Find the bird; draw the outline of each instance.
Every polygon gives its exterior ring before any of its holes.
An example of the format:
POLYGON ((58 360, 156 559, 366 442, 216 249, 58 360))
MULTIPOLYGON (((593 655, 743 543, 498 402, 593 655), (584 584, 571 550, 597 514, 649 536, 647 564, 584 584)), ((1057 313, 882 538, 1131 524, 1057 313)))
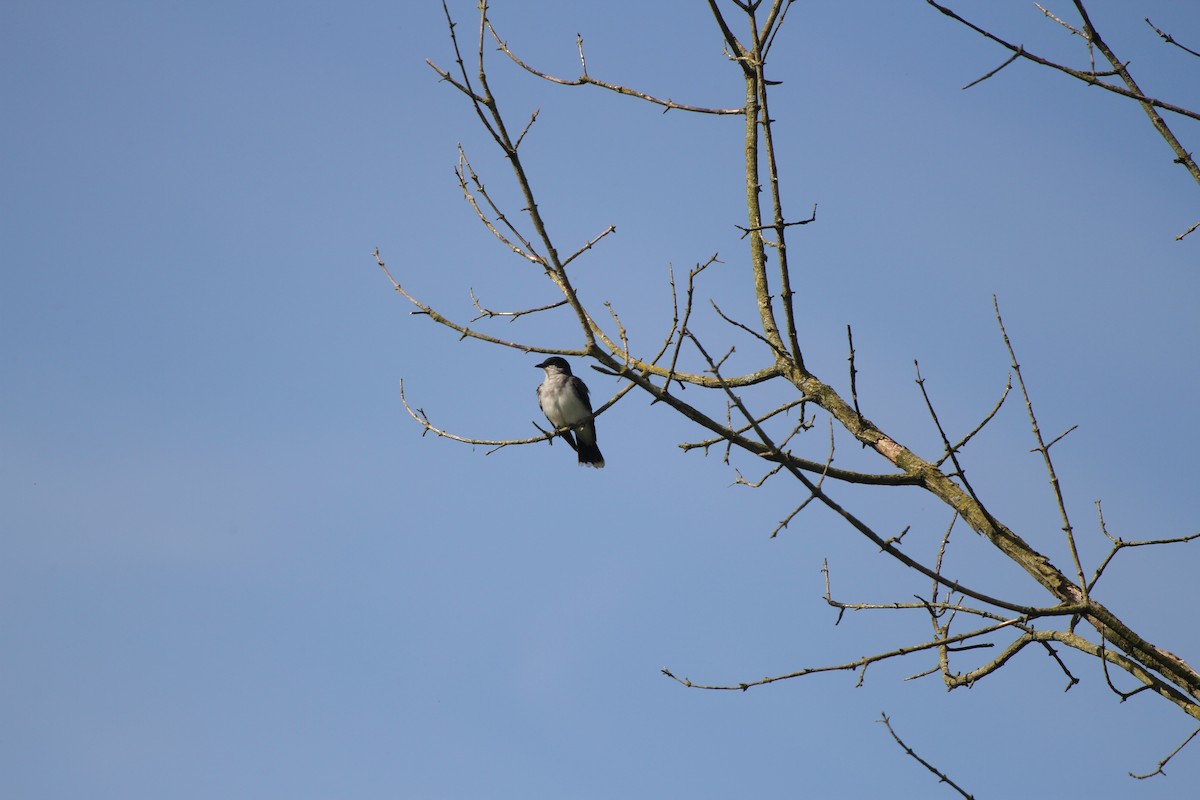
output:
POLYGON ((577 453, 579 465, 602 469, 606 463, 597 445, 595 425, 587 387, 582 380, 573 375, 567 361, 561 357, 553 356, 535 366, 545 371, 544 381, 537 387, 537 395, 540 408, 557 431, 577 453))

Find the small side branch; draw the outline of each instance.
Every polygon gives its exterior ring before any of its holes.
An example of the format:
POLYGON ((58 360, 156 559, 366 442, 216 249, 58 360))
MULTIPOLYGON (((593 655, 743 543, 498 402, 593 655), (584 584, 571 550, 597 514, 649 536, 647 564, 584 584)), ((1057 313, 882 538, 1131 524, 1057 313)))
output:
POLYGON ((607 236, 616 232, 615 224, 610 226, 562 261, 562 266, 565 267, 585 252, 589 250, 601 240, 607 236))
POLYGON ((773 351, 777 355, 787 357, 786 353, 775 346, 765 337, 762 334, 746 325, 731 318, 722 311, 715 301, 710 298, 710 303, 718 315, 727 323, 742 330, 760 341, 773 351))
POLYGON ((522 316, 546 311, 566 305, 565 299, 547 305, 534 308, 515 311, 496 311, 483 307, 472 289, 468 289, 473 303, 479 314, 469 321, 473 322, 484 318, 507 317, 511 323, 522 316))
POLYGON ((927 4, 987 39, 1007 49, 1018 57, 1023 58, 1064 73, 1088 83, 1148 105, 1186 117, 1200 120, 1200 113, 1144 95, 1137 91, 1099 80, 1102 74, 1089 71, 1078 70, 1049 60, 1029 52, 1020 45, 1009 42, 972 23, 934 0, 926 0, 927 4))
POLYGON ((665 666, 661 671, 665 676, 690 688, 720 691, 745 691, 750 688, 814 674, 839 671, 863 671, 872 664, 976 638, 1021 622, 1019 617, 969 632, 949 637, 935 639, 915 645, 908 646, 854 660, 843 664, 814 667, 797 670, 789 673, 736 684, 712 685, 694 683, 690 679, 677 677, 665 666))
POLYGON ((1034 4, 1044 15, 1069 31, 1074 35, 1079 36, 1086 41, 1090 41, 1090 37, 1085 33, 1054 14, 1038 2, 1034 4))
POLYGON ((809 224, 815 221, 816 217, 817 204, 814 203, 810 217, 806 219, 789 222, 782 222, 750 227, 735 224, 735 228, 743 232, 740 239, 744 239, 748 235, 755 232, 774 231, 791 227, 805 225, 809 224))
MULTIPOLYGON (((969 21, 935 0, 925 0, 929 5, 983 37, 1009 50, 1014 55, 1001 68, 1016 58, 1022 58, 1071 76, 1091 86, 1096 86, 1131 99, 1139 103, 1158 135, 1168 144, 1175 156, 1174 162, 1186 168, 1193 180, 1200 184, 1200 166, 1182 144, 1159 112, 1165 111, 1200 121, 1200 113, 1148 96, 1134 79, 1127 61, 1122 61, 1105 41, 1092 23, 1082 0, 1074 0, 1074 5, 1082 23, 1080 27, 1075 27, 1038 5, 1045 15, 1084 40, 1091 68, 1085 70, 1075 69, 1028 52, 1023 46, 1012 43, 969 21), (1098 71, 1096 65, 1096 52, 1101 54, 1111 69, 1107 71, 1098 71)), ((1199 227, 1198 223, 1174 238, 1181 240, 1199 227)), ((1169 43, 1183 47, 1158 29, 1153 29, 1169 43)), ((1188 48, 1181 48, 1193 55, 1198 54, 1188 48)))
POLYGON ((439 437, 447 438, 462 443, 493 448, 487 451, 488 455, 509 445, 529 444, 545 440, 551 439, 555 433, 543 431, 543 435, 525 439, 503 440, 491 440, 466 437, 449 432, 434 425, 430 422, 423 408, 414 408, 408 403, 405 393, 402 378, 399 387, 401 402, 408 413, 424 430, 422 434, 432 433, 439 437))
POLYGON ((1181 240, 1195 231, 1200 227, 1200 221, 1199 220, 1182 233, 1175 236, 1176 242, 1181 240))
POLYGON ((855 363, 855 352, 853 341, 851 325, 847 324, 847 331, 849 355, 848 357, 849 365, 849 374, 850 388, 853 405, 856 414, 861 418, 862 414, 859 405, 856 381, 857 371, 855 363))
POLYGON ((409 313, 428 316, 432 320, 459 333, 461 339, 470 338, 526 352, 542 352, 560 355, 583 356, 588 354, 584 351, 573 351, 555 350, 501 339, 481 333, 451 320, 417 299, 399 284, 390 272, 377 249, 372 254, 396 291, 420 310, 409 313))
POLYGON ((1036 451, 1042 455, 1044 465, 1047 471, 1062 523, 1062 528, 1070 550, 1078 578, 1085 600, 1087 599, 1087 584, 1066 506, 1062 488, 1050 455, 1050 446, 1063 438, 1064 433, 1048 444, 1044 441, 1021 370, 1010 339, 1004 326, 997 299, 994 295, 993 300, 996 317, 1005 344, 1010 356, 1012 369, 1016 376, 1026 405, 1027 413, 1037 445, 1036 451))
POLYGON ((966 791, 941 771, 920 756, 900 738, 893 728, 887 713, 881 712, 881 718, 879 722, 885 725, 889 733, 897 744, 910 756, 938 778, 940 783, 944 783, 954 790, 966 800, 974 800, 974 796, 966 791))
POLYGON ((533 245, 512 223, 491 198, 480 178, 473 169, 463 149, 460 144, 459 149, 459 165, 454 170, 464 197, 474 210, 482 224, 499 240, 517 255, 544 268, 549 268, 548 262, 535 249, 533 245), (479 204, 476 194, 481 197, 495 216, 496 222, 491 219, 488 214, 479 204), (510 232, 508 236, 497 227, 497 223, 510 232), (467 181, 468 175, 474 188, 474 193, 467 181))
MULTIPOLYGON (((772 530, 769 538, 776 538, 780 531, 788 527, 791 521, 814 500, 817 499, 818 494, 814 491, 772 530)), ((822 486, 830 468, 835 452, 835 444, 832 419, 830 420, 829 453, 824 465, 824 469, 819 476, 816 485, 818 492, 822 486)), ((787 440, 778 446, 780 450, 787 445, 787 440)))
POLYGON ((1165 775, 1164 768, 1167 763, 1196 737, 1200 732, 1200 728, 1196 728, 1187 738, 1159 763, 1154 771, 1144 774, 1136 774, 1132 772, 1127 773, 1134 779, 1143 780, 1159 775, 1165 775))
MULTIPOLYGON (((516 445, 532 444, 542 441, 551 441, 560 432, 553 430, 548 431, 542 428, 535 422, 534 426, 542 435, 521 439, 497 440, 468 437, 459 435, 438 427, 431 423, 423 408, 411 406, 406 399, 402 378, 399 387, 401 402, 408 413, 424 430, 422 435, 432 433, 441 438, 446 438, 466 444, 492 448, 485 453, 489 455, 505 447, 516 445)), ((629 384, 617 391, 611 399, 596 409, 593 418, 606 411, 632 389, 633 385, 629 384)))
POLYGON ((1019 50, 999 66, 977 79, 961 87, 963 91, 971 88, 994 76, 1011 64, 1023 55, 1023 47, 1019 46, 1019 50))
POLYGON ((942 458, 935 462, 935 466, 940 467, 949 458, 951 453, 958 452, 992 420, 1001 408, 1012 388, 1011 374, 1009 374, 1001 397, 996 404, 979 424, 955 444, 942 458))
POLYGON ((1101 532, 1111 541, 1112 546, 1109 552, 1097 568, 1088 586, 1089 591, 1093 589, 1105 570, 1121 549, 1157 545, 1180 544, 1189 542, 1200 538, 1200 532, 1178 537, 1130 541, 1125 540, 1120 537, 1115 537, 1109 532, 1103 515, 1101 501, 1096 501, 1096 505, 1101 532))
POLYGON ((578 34, 576 42, 580 57, 582 73, 577 79, 565 79, 556 77, 532 67, 513 53, 506 41, 501 39, 489 19, 487 26, 499 49, 504 53, 517 65, 529 73, 549 82, 565 86, 593 85, 620 94, 637 98, 662 107, 665 112, 675 110, 714 115, 741 115, 745 111, 741 108, 718 108, 695 106, 657 97, 632 88, 594 78, 588 74, 583 48, 583 38, 578 34))
POLYGON ((1200 52, 1185 46, 1177 41, 1170 35, 1157 27, 1147 18, 1143 19, 1155 32, 1161 38, 1169 45, 1173 45, 1188 53, 1193 56, 1200 58, 1200 52))

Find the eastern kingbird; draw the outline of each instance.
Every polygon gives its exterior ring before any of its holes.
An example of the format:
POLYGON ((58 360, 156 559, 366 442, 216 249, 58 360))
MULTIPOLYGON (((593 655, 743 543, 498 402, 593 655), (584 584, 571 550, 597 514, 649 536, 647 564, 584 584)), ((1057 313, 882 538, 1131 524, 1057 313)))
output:
POLYGON ((606 465, 596 442, 596 433, 588 389, 583 381, 573 375, 567 360, 554 355, 536 366, 546 371, 544 381, 537 387, 537 395, 540 408, 557 431, 578 454, 578 464, 601 469, 606 465))

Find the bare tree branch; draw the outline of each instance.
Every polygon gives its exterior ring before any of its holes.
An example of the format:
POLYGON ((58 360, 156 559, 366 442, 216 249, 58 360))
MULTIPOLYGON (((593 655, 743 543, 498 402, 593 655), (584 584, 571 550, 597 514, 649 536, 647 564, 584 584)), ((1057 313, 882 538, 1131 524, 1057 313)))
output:
MULTIPOLYGON (((470 292, 477 315, 464 326, 420 301, 394 279, 376 250, 375 258, 393 286, 422 315, 461 336, 521 351, 585 357, 595 370, 618 379, 619 388, 596 416, 635 389, 694 423, 703 431, 682 450, 723 448, 726 463, 735 450, 762 466, 733 468, 736 485, 774 490, 789 477, 794 480, 773 537, 809 506, 822 506, 909 574, 930 580, 929 591, 888 602, 850 603, 833 599, 825 563, 825 599, 840 621, 847 612, 917 612, 927 616, 933 635, 844 663, 806 667, 772 677, 727 684, 696 684, 664 670, 666 676, 690 687, 733 691, 831 670, 856 672, 861 685, 869 665, 929 652, 937 664, 911 677, 940 673, 948 689, 969 686, 1001 669, 1031 644, 1040 646, 1068 679, 1067 690, 1080 681, 1072 671, 1079 654, 1100 661, 1106 681, 1123 701, 1139 693, 1155 694, 1200 720, 1200 674, 1179 657, 1149 642, 1093 596, 1093 589, 1118 552, 1126 548, 1192 541, 1200 535, 1130 541, 1111 535, 1100 512, 1098 525, 1112 547, 1088 580, 1051 451, 1076 427, 1046 441, 996 298, 992 305, 1012 365, 1001 397, 972 430, 953 441, 915 360, 916 380, 941 443, 938 461, 926 460, 866 417, 860 403, 853 331, 848 324, 849 399, 808 369, 802 346, 787 231, 815 220, 790 220, 785 212, 775 121, 771 115, 767 59, 793 0, 729 0, 745 18, 740 39, 715 0, 707 2, 728 54, 745 81, 745 105, 734 110, 689 106, 590 77, 581 35, 577 39, 582 77, 566 80, 535 70, 515 55, 493 28, 486 0, 480 0, 474 71, 467 68, 450 14, 443 2, 457 71, 430 66, 467 101, 510 165, 524 206, 514 220, 505 215, 460 149, 458 184, 479 220, 503 246, 536 268, 563 298, 551 303, 535 296, 516 311, 490 311, 470 292), (758 320, 751 323, 724 312, 714 296, 707 298, 721 321, 752 337, 758 368, 725 377, 738 336, 699 311, 717 254, 689 270, 686 287, 679 287, 670 266, 671 322, 650 356, 635 351, 630 341, 641 342, 632 320, 629 331, 612 301, 581 301, 566 268, 616 231, 612 224, 565 258, 559 256, 519 149, 539 115, 534 112, 514 140, 488 81, 484 48, 488 35, 517 67, 555 84, 596 86, 675 110, 744 117, 741 156, 745 177, 746 220, 740 225, 748 256, 742 275, 754 294, 758 320), (991 513, 966 475, 961 451, 1001 412, 1016 374, 1034 442, 1048 476, 1073 569, 1060 570, 1044 552, 991 513), (918 487, 952 514, 949 526, 903 525, 904 520, 872 524, 842 502, 848 484, 918 487), (1022 569, 1034 599, 1008 585, 1001 593, 971 578, 950 577, 949 542, 960 521, 980 535, 987 552, 1022 569), (548 312, 569 308, 568 321, 579 327, 574 347, 565 349, 502 339, 469 327, 478 320, 548 312), (847 470, 833 464, 848 436, 865 451, 850 456, 885 460, 886 473, 847 470), (805 434, 820 416, 828 417, 828 448, 805 434), (1130 676, 1137 689, 1118 690, 1109 670, 1130 676), (729 341, 707 335, 703 326, 715 325, 729 341), (963 621, 980 626, 962 632, 963 621)), ((990 78, 1016 60, 1031 61, 1137 101, 1198 182, 1200 172, 1159 116, 1161 110, 1200 120, 1200 115, 1146 96, 1093 25, 1081 1, 1073 0, 1081 22, 1068 22, 1043 9, 1046 16, 1083 41, 1091 67, 1081 71, 1039 57, 971 23, 933 0, 932 7, 1012 52, 1008 61, 970 84, 990 78)), ((493 449, 554 439, 555 430, 525 439, 487 439, 459 436, 434 425, 421 407, 410 407, 401 386, 401 403, 424 432, 493 449)), ((905 746, 884 716, 883 722, 905 751, 949 784, 949 779, 905 746)))
MULTIPOLYGON (((1184 166, 1196 183, 1200 185, 1200 168, 1159 113, 1158 109, 1200 121, 1200 113, 1147 96, 1134 79, 1128 68, 1128 63, 1121 60, 1104 40, 1093 24, 1082 0, 1072 0, 1082 23, 1079 27, 1073 26, 1038 5, 1045 15, 1084 40, 1091 65, 1088 70, 1074 69, 1028 52, 1023 46, 1014 44, 971 22, 934 0, 925 0, 929 5, 987 39, 1007 49, 1014 54, 1013 58, 1022 58, 1071 76, 1086 83, 1129 98, 1138 102, 1158 134, 1168 145, 1174 154, 1174 162, 1184 166), (1095 63, 1095 51, 1099 51, 1111 68, 1108 72, 1097 71, 1095 63), (1117 77, 1122 85, 1102 80, 1103 77, 1117 77)), ((1174 238, 1181 240, 1200 227, 1198 222, 1174 238)), ((997 69, 980 80, 990 77, 997 69)))
POLYGON ((1097 80, 1099 76, 1119 73, 1096 73, 1078 70, 1059 64, 1026 51, 1022 46, 1011 43, 970 22, 934 0, 925 1, 945 15, 959 22, 977 33, 1009 50, 1017 56, 1064 73, 1090 84, 1166 111, 1190 118, 1200 120, 1200 113, 1169 103, 1146 96, 1137 91, 1097 80))

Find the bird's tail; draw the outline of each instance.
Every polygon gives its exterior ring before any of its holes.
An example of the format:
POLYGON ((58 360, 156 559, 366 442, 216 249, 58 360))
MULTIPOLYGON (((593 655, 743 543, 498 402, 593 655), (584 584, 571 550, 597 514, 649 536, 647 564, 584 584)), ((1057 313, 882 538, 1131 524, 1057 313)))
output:
POLYGON ((604 457, 599 449, 594 443, 588 444, 580 437, 578 443, 578 461, 580 465, 596 468, 603 468, 605 465, 604 457))

